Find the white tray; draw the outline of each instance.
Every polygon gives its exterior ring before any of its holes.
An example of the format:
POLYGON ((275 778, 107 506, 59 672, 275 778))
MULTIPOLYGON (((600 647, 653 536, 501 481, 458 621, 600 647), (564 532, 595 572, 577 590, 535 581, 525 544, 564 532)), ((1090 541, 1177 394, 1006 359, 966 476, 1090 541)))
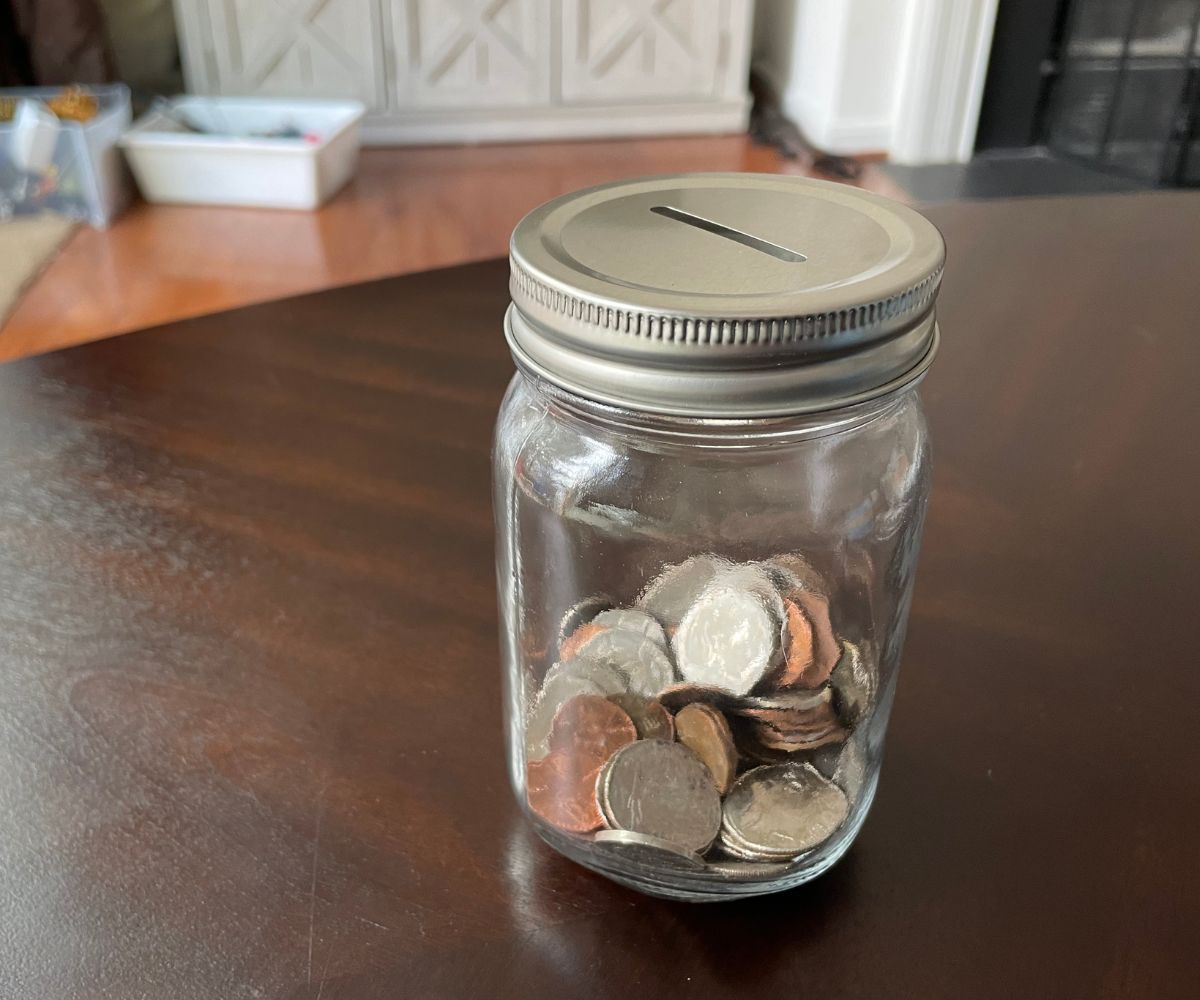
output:
POLYGON ((360 121, 366 109, 360 102, 187 96, 175 98, 138 119, 120 141, 143 196, 150 202, 232 205, 283 208, 315 208, 339 190, 355 172, 360 143, 360 121), (251 133, 266 132, 290 125, 309 135, 306 139, 254 137, 251 133), (183 121, 212 131, 214 135, 189 131, 183 121))

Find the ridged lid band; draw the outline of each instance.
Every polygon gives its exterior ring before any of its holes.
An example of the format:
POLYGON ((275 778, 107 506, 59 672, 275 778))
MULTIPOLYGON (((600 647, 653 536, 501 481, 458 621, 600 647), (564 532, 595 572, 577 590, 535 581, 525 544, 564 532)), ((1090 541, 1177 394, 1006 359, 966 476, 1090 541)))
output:
POLYGON ((623 181, 564 196, 531 212, 515 229, 510 248, 512 306, 504 323, 509 344, 520 366, 574 393, 612 405, 678 416, 749 417, 820 411, 846 406, 892 391, 916 379, 927 369, 939 341, 934 310, 944 259, 944 245, 935 227, 912 209, 846 186, 776 175, 700 174, 623 181))

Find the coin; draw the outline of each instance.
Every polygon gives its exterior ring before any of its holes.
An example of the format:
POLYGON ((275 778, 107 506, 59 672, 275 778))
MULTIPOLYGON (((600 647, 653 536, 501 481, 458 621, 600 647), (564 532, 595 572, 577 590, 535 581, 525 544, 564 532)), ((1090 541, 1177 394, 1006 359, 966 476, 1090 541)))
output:
POLYGON ((718 585, 705 590, 681 621, 672 642, 681 679, 690 683, 719 687, 736 694, 746 694, 760 682, 771 667, 779 646, 779 624, 758 595, 743 589, 718 585))
POLYGON ((526 796, 531 810, 551 825, 570 833, 586 833, 604 826, 604 822, 596 801, 595 788, 602 764, 598 758, 556 750, 543 759, 528 761, 526 772, 526 796))
POLYGON ((801 712, 814 710, 833 705, 833 691, 827 686, 811 690, 795 689, 775 692, 769 695, 751 696, 738 699, 732 710, 739 714, 753 717, 760 710, 777 710, 801 712))
POLYGON ((669 644, 662 626, 653 616, 644 611, 633 609, 615 609, 599 613, 592 621, 591 625, 637 633, 653 642, 665 653, 669 651, 669 644))
POLYGON ((593 835, 593 843, 598 854, 605 855, 622 862, 659 868, 672 868, 695 871, 706 868, 704 859, 694 852, 653 836, 625 830, 602 830, 593 835))
POLYGON ((694 752, 709 770, 720 794, 724 795, 732 784, 736 774, 738 758, 729 726, 723 714, 711 705, 701 702, 695 702, 684 707, 674 718, 678 741, 694 752))
POLYGON ((780 586, 783 596, 790 597, 797 591, 806 591, 822 594, 828 594, 828 588, 821 575, 806 558, 797 553, 781 553, 764 560, 764 566, 772 572, 780 586))
POLYGON ((830 680, 839 712, 848 726, 856 726, 872 705, 877 687, 876 672, 869 668, 858 645, 845 640, 842 644, 842 654, 831 674, 830 680))
POLYGON ((582 625, 592 620, 597 614, 614 606, 614 601, 607 595, 601 594, 591 596, 579 602, 566 611, 561 620, 558 635, 558 642, 559 646, 582 625))
POLYGON ((753 861, 719 858, 707 861, 705 871, 709 874, 716 875, 733 882, 751 882, 764 879, 776 878, 789 872, 793 868, 791 864, 784 862, 753 861))
POLYGON ((637 633, 620 630, 606 629, 582 644, 571 664, 589 663, 605 666, 620 673, 624 679, 622 690, 652 698, 661 690, 673 683, 675 671, 670 659, 653 641, 637 633))
POLYGON ((681 563, 665 568, 661 574, 647 586, 638 599, 638 606, 653 615, 670 631, 678 626, 681 620, 698 596, 717 574, 731 566, 727 560, 712 554, 702 554, 690 558, 681 563))
POLYGON ((793 594, 792 599, 811 625, 813 636, 813 662, 803 673, 798 685, 814 689, 827 681, 841 653, 841 649, 832 629, 828 599, 819 594, 801 591, 793 594))
POLYGON ((743 774, 735 783, 724 803, 722 826, 722 846, 732 845, 735 851, 773 860, 795 857, 817 846, 829 838, 844 821, 848 813, 848 802, 842 790, 825 778, 809 764, 784 764, 757 767, 743 774))
MULTIPOLYGON (((756 759, 764 759, 758 751, 763 748, 793 753, 802 750, 812 750, 823 745, 843 741, 847 732, 834 708, 831 688, 826 686, 815 691, 791 691, 781 692, 769 698, 745 698, 729 708, 735 724, 735 739, 744 753, 756 759)), ((771 754, 766 759, 775 759, 771 754)))
POLYGON ((606 697, 590 694, 582 694, 569 699, 560 706, 553 719, 548 744, 552 752, 560 751, 599 759, 604 762, 620 747, 637 739, 638 733, 629 715, 606 697))
POLYGON ((864 728, 855 733, 840 746, 825 746, 811 754, 809 760, 823 776, 829 778, 843 790, 852 803, 858 799, 867 775, 868 749, 867 734, 864 728))
POLYGON ((669 742, 675 739, 674 718, 659 700, 626 693, 619 693, 608 697, 629 715, 640 739, 661 739, 669 742))
POLYGON ((833 707, 832 693, 827 686, 816 691, 784 691, 769 697, 743 698, 727 709, 735 744, 744 757, 764 763, 778 763, 796 760, 796 754, 843 741, 848 733, 833 707))
POLYGON ((687 683, 677 683, 664 688, 658 695, 658 699, 668 711, 677 712, 685 706, 694 702, 703 702, 723 708, 737 703, 737 699, 726 690, 710 686, 687 683))
POLYGON ((603 768, 597 786, 598 804, 609 827, 654 836, 688 850, 703 854, 713 842, 721 823, 721 799, 708 768, 685 746, 660 740, 641 740, 619 749, 603 768))
POLYGON ((592 621, 581 625, 577 628, 562 642, 559 652, 560 660, 569 660, 573 658, 587 641, 605 630, 604 626, 592 621))
POLYGON ((622 691, 626 682, 623 674, 604 664, 571 661, 554 665, 548 672, 525 720, 525 744, 527 756, 534 759, 546 756, 550 751, 549 738, 554 718, 560 706, 569 699, 582 694, 607 696, 622 691))
POLYGON ((814 636, 812 623, 796 603, 789 598, 782 601, 785 611, 785 646, 784 664, 774 680, 774 687, 802 686, 814 686, 805 683, 805 679, 812 676, 814 665, 814 636))

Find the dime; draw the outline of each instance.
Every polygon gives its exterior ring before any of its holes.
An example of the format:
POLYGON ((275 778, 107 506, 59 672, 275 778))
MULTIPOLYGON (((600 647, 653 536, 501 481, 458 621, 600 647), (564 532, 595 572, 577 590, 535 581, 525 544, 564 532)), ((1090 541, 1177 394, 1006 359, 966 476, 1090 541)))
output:
POLYGON ((579 626, 561 643, 559 654, 561 660, 569 660, 575 656, 582 645, 590 639, 604 631, 604 626, 594 622, 590 622, 579 626))
POLYGON ((577 603, 566 612, 560 622, 558 641, 559 646, 582 625, 592 620, 597 614, 614 606, 612 599, 607 595, 600 594, 589 597, 577 603))
POLYGON ((728 723, 722 713, 707 703, 695 702, 684 707, 676 716, 675 725, 679 742, 693 751, 708 768, 720 794, 724 795, 732 784, 736 774, 738 757, 728 723))
POLYGON ((548 741, 552 753, 559 751, 606 760, 618 749, 638 738, 637 730, 628 714, 606 697, 590 694, 576 695, 562 704, 554 716, 548 741))
POLYGON ((601 830, 592 837, 597 853, 623 862, 659 868, 672 868, 695 871, 706 868, 704 859, 694 852, 656 837, 625 830, 601 830))
POLYGON ((757 594, 739 588, 717 585, 705 591, 683 618, 673 641, 679 671, 684 681, 722 688, 734 694, 746 694, 760 682, 772 666, 779 647, 779 623, 757 594))
POLYGON ((604 817, 610 827, 654 836, 688 850, 702 854, 711 845, 721 824, 721 799, 708 768, 685 746, 660 740, 641 740, 621 748, 609 760, 602 771, 597 786, 597 799, 604 817))
POLYGON ((601 665, 616 671, 624 678, 623 690, 651 698, 674 681, 674 668, 669 657, 651 640, 639 634, 622 630, 606 629, 582 644, 573 660, 569 661, 571 665, 587 663, 601 665))
POLYGON ((737 856, 753 855, 770 860, 781 860, 798 856, 827 840, 844 821, 848 813, 848 803, 844 792, 807 763, 760 766, 740 776, 725 801, 722 826, 722 848, 732 847, 737 856))
POLYGON ((635 609, 615 609, 602 612, 595 617, 590 624, 595 626, 633 632, 651 640, 666 654, 669 649, 669 644, 662 626, 654 617, 646 612, 635 609))
POLYGON ((608 697, 629 715, 640 739, 661 739, 669 742, 675 739, 675 729, 673 716, 659 700, 626 693, 619 693, 608 697))
POLYGON ((560 706, 573 697, 584 694, 606 696, 623 690, 626 682, 624 675, 605 664, 572 662, 556 664, 548 671, 541 688, 525 720, 525 744, 527 757, 535 759, 546 756, 550 752, 549 737, 555 716, 560 706))
POLYGON ((693 556, 681 563, 668 567, 653 581, 647 586, 637 601, 638 606, 653 615, 670 631, 678 626, 681 620, 698 596, 718 573, 729 568, 731 564, 726 560, 711 554, 693 556))
POLYGON ((856 726, 872 705, 877 687, 876 673, 868 667, 858 645, 845 640, 842 644, 842 655, 833 670, 830 679, 839 713, 849 727, 856 726))
POLYGON ((841 653, 841 649, 832 629, 828 599, 819 594, 801 591, 791 597, 811 626, 813 635, 813 662, 803 673, 799 681, 799 686, 814 688, 824 684, 828 679, 841 653))
POLYGON ((603 819, 596 802, 595 790, 602 763, 599 759, 587 755, 555 751, 543 759, 528 761, 526 773, 526 795, 531 810, 551 825, 570 833, 587 833, 603 826, 603 819))

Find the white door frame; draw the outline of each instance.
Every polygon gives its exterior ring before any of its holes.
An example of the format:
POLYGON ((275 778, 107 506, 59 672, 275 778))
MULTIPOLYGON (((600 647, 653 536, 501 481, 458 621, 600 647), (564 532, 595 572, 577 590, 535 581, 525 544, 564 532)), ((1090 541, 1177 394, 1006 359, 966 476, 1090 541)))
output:
POLYGON ((908 0, 901 45, 889 156, 895 162, 908 164, 966 162, 972 157, 992 39, 998 0, 908 0))

